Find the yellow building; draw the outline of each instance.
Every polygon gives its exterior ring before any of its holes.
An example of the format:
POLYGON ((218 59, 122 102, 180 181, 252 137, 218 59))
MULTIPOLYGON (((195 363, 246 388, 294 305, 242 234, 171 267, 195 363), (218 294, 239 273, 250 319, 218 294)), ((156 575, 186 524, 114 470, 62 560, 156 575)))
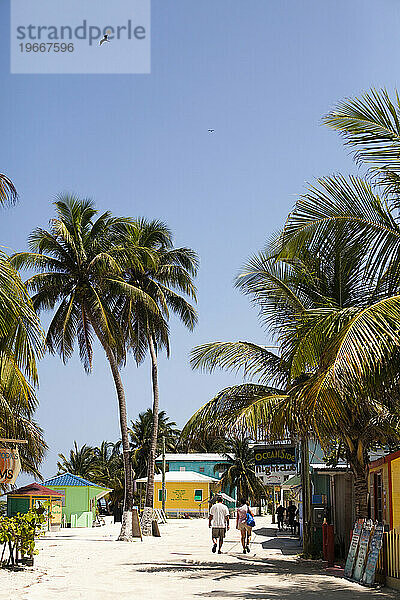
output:
POLYGON ((371 513, 372 518, 389 525, 390 529, 400 529, 400 450, 393 453, 372 462, 369 469, 369 478, 371 513))
MULTIPOLYGON (((166 513, 196 513, 208 511, 209 506, 208 501, 216 492, 220 491, 221 486, 219 480, 196 472, 188 471, 170 471, 165 473, 166 485, 166 500, 165 505, 166 513)), ((162 508, 162 479, 161 474, 155 475, 154 492, 154 508, 162 508)), ((136 480, 139 488, 145 485, 147 478, 136 480)))

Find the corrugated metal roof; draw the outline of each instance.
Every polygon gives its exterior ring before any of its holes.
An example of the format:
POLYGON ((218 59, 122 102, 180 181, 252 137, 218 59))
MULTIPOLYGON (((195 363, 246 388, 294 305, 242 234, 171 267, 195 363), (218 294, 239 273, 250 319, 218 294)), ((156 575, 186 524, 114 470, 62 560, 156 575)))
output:
MULTIPOLYGON (((186 482, 217 483, 220 481, 218 479, 207 476, 203 474, 191 471, 169 471, 165 473, 165 478, 166 482, 186 482)), ((156 474, 154 478, 157 482, 162 482, 162 474, 156 474)), ((137 482, 146 482, 148 478, 142 478, 135 481, 137 482)))
MULTIPOLYGON (((228 462, 229 459, 223 454, 213 453, 166 453, 165 457, 167 461, 175 461, 179 462, 182 461, 205 462, 209 461, 216 462, 228 462)), ((155 460, 160 461, 162 460, 162 454, 155 460)))
POLYGON ((48 486, 93 486, 98 488, 109 489, 89 481, 83 478, 67 472, 60 475, 54 477, 44 482, 48 486))
POLYGON ((50 489, 38 483, 34 482, 18 489, 7 492, 7 494, 11 495, 17 495, 22 496, 20 495, 33 496, 47 496, 62 497, 62 494, 56 491, 50 489))

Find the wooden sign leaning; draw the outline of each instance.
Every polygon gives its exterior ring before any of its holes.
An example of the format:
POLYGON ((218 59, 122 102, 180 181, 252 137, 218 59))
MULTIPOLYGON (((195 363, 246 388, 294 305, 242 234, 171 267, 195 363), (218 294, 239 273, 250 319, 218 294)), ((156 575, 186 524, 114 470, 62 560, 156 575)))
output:
POLYGON ((354 566, 357 558, 360 536, 362 530, 363 520, 355 521, 352 538, 346 562, 344 570, 344 576, 347 578, 351 578, 353 573, 354 566))
POLYGON ((382 545, 384 529, 384 524, 362 519, 356 522, 354 527, 352 539, 344 571, 344 576, 348 579, 370 586, 374 585, 377 565, 379 555, 382 545))

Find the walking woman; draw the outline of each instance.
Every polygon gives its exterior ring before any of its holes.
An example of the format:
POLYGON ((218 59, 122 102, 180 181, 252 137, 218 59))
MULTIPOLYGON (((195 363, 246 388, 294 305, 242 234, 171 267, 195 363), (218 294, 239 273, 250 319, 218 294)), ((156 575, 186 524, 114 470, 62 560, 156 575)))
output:
POLYGON ((247 518, 248 512, 254 519, 254 516, 251 512, 247 499, 243 497, 240 500, 239 506, 237 510, 236 524, 236 528, 240 531, 241 535, 241 541, 243 549, 243 554, 250 553, 250 549, 249 545, 251 536, 251 527, 247 523, 247 518))

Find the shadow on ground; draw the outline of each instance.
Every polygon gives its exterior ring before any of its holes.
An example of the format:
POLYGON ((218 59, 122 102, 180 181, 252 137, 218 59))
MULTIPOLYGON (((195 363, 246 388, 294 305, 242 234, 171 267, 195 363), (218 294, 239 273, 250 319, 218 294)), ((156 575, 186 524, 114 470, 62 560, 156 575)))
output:
POLYGON ((261 542, 261 545, 264 550, 279 550, 284 555, 295 555, 300 554, 302 550, 297 536, 281 533, 278 536, 276 528, 260 528, 254 530, 254 533, 261 538, 270 538, 261 542))
POLYGON ((238 578, 237 589, 217 590, 210 589, 206 592, 200 592, 195 595, 199 598, 225 598, 251 600, 366 600, 366 594, 370 598, 386 600, 400 598, 394 592, 367 588, 348 582, 334 574, 325 571, 320 563, 312 561, 292 560, 271 558, 265 559, 249 558, 242 558, 238 556, 236 562, 213 562, 193 561, 188 559, 177 562, 153 563, 144 563, 136 566, 135 571, 146 573, 174 573, 182 576, 182 586, 185 579, 210 579, 210 584, 238 578), (249 587, 245 580, 247 576, 257 576, 262 584, 249 587))

